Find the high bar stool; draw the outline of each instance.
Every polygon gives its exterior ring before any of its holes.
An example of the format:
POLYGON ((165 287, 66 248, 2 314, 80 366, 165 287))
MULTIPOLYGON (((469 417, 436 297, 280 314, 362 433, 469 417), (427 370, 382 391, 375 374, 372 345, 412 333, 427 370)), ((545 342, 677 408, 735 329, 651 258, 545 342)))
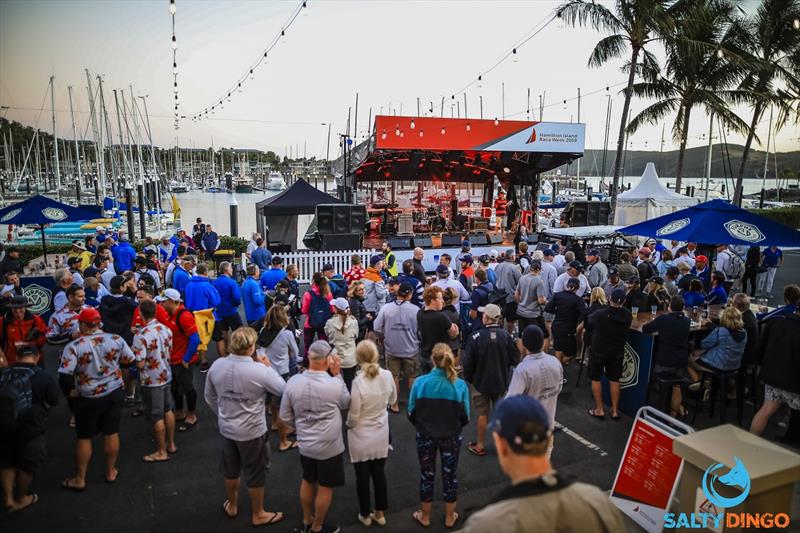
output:
MULTIPOLYGON (((710 381, 709 412, 709 417, 713 419, 716 398, 719 394, 722 403, 719 421, 723 425, 726 421, 726 414, 728 399, 725 385, 728 379, 733 378, 739 381, 739 369, 729 370, 721 370, 704 367, 700 379, 701 385, 695 403, 695 410, 692 419, 692 425, 694 425, 698 411, 702 409, 703 398, 706 390, 706 381, 710 381)), ((741 421, 742 415, 742 407, 741 402, 737 402, 737 419, 741 421)))

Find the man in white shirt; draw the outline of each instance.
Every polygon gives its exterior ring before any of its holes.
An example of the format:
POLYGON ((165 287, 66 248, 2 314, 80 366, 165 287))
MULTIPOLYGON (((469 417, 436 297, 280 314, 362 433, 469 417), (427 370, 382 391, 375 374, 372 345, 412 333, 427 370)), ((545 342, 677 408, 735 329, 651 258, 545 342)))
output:
POLYGON ((440 264, 436 268, 437 281, 433 282, 433 286, 440 287, 443 291, 449 288, 453 288, 459 296, 459 302, 466 302, 470 301, 470 296, 469 294, 461 283, 451 277, 452 271, 446 265, 440 264))
POLYGON ((690 268, 694 268, 695 264, 695 260, 689 254, 689 250, 685 247, 680 247, 678 250, 678 255, 674 257, 674 262, 677 267, 682 263, 686 263, 690 268))
POLYGON ((554 254, 554 257, 552 261, 552 265, 558 270, 564 266, 566 262, 565 256, 559 252, 560 248, 558 244, 555 244, 551 247, 554 254))
POLYGON ((582 264, 577 261, 571 261, 567 267, 567 271, 560 275, 559 275, 554 284, 553 293, 557 293, 566 290, 566 285, 569 278, 578 278, 580 285, 576 293, 577 295, 582 297, 589 294, 591 290, 587 278, 582 274, 580 272, 582 268, 582 264))

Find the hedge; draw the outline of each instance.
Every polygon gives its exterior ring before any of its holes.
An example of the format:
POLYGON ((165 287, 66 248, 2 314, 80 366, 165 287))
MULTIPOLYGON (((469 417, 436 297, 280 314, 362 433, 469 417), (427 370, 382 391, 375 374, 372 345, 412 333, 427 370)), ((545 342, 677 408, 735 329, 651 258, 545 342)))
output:
POLYGON ((800 228, 800 207, 790 207, 784 207, 769 209, 752 209, 751 212, 772 220, 782 223, 796 229, 800 228))

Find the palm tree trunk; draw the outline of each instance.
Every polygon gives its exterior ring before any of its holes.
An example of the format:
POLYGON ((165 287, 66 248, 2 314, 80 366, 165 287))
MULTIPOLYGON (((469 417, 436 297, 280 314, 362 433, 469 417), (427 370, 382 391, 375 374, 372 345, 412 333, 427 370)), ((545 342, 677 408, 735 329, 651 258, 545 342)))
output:
POLYGON ((636 67, 640 50, 637 46, 633 46, 632 51, 628 81, 625 91, 625 98, 620 123, 612 188, 611 199, 611 206, 610 221, 614 222, 617 204, 617 200, 619 183, 623 168, 623 154, 625 142, 625 136, 630 104, 632 96, 632 86, 634 83, 636 67))
POLYGON ((752 118, 742 156, 735 187, 733 203, 738 206, 741 206, 743 194, 742 195, 744 173, 751 145, 755 135, 755 130, 759 119, 763 111, 763 107, 761 102, 757 102, 754 109, 754 113, 752 118))
POLYGON ((681 194, 682 175, 689 127, 689 122, 691 109, 691 105, 686 105, 684 109, 683 126, 681 134, 681 141, 676 172, 675 192, 681 194))

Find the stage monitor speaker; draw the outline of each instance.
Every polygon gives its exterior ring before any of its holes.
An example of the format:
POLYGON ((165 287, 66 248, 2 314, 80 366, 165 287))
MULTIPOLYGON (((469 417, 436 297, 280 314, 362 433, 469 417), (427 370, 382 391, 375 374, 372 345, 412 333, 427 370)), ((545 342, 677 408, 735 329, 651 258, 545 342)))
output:
POLYGON ((449 233, 451 234, 442 234, 441 239, 441 247, 460 247, 463 240, 461 234, 455 234, 449 233))
POLYGON ((411 237, 390 236, 387 240, 392 250, 397 250, 412 249, 411 237))
POLYGON ((309 249, 319 251, 336 251, 357 250, 361 248, 362 244, 362 235, 359 233, 333 234, 321 234, 317 232, 310 235, 306 235, 303 240, 304 243, 309 249))
POLYGON ((603 225, 609 225, 610 209, 610 202, 584 201, 578 201, 572 202, 568 208, 569 216, 569 222, 571 227, 577 227, 603 225))
POLYGON ((323 235, 328 234, 360 234, 364 233, 367 219, 366 207, 361 205, 335 204, 321 204, 316 207, 317 225, 318 233, 323 235))
POLYGON ((430 235, 415 235, 412 242, 414 247, 429 248, 433 246, 432 239, 430 235))
POLYGON ((503 240, 502 236, 498 233, 488 233, 484 235, 486 239, 486 244, 490 245, 497 244, 502 244, 503 240))

